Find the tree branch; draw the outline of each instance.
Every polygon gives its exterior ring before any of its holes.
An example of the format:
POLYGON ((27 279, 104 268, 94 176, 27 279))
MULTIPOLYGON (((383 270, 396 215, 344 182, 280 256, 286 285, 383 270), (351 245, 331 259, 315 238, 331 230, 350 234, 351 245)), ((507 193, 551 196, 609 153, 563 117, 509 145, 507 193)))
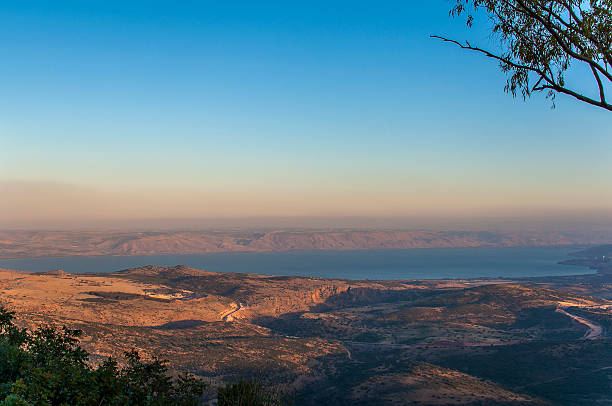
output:
POLYGON ((553 90, 557 92, 566 94, 586 103, 603 108, 609 111, 612 111, 612 105, 605 102, 599 101, 588 97, 566 88, 562 87, 558 85, 543 85, 533 90, 540 91, 546 89, 553 90))
POLYGON ((471 45, 467 42, 463 44, 455 40, 436 35, 431 35, 430 37, 454 44, 463 49, 474 51, 518 69, 524 69, 536 73, 540 76, 538 81, 531 91, 541 91, 547 89, 551 90, 571 96, 581 101, 612 111, 612 105, 607 103, 605 100, 604 90, 599 77, 595 68, 591 67, 599 80, 598 82, 600 91, 601 100, 596 100, 583 95, 560 85, 550 78, 540 69, 530 66, 516 63, 506 58, 501 57, 483 49, 471 45), (544 80, 548 84, 539 85, 544 80))
POLYGON ((578 60, 580 60, 599 70, 608 80, 612 82, 612 74, 605 69, 595 61, 577 53, 572 50, 570 45, 569 45, 563 40, 559 34, 560 29, 553 24, 551 24, 540 16, 526 5, 523 0, 515 0, 529 16, 539 22, 557 41, 565 53, 578 60))
POLYGON ((541 70, 528 65, 518 64, 506 58, 501 57, 492 53, 481 48, 475 47, 466 42, 465 45, 455 40, 449 39, 441 36, 435 35, 431 35, 430 38, 440 39, 445 42, 449 42, 454 44, 465 50, 469 50, 481 53, 490 58, 495 59, 511 66, 518 69, 523 69, 531 71, 536 73, 540 75, 542 79, 551 84, 555 84, 555 82, 550 78, 541 70))
POLYGON ((600 99, 602 103, 606 103, 604 86, 598 73, 596 69, 591 66, 591 69, 596 80, 599 89, 600 99))

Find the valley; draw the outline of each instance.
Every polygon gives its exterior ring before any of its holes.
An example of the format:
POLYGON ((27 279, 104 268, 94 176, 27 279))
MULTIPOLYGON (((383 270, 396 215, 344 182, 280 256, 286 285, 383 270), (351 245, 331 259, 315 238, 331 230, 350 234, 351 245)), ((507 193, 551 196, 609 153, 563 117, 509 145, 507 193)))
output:
POLYGON ((16 312, 21 324, 32 327, 47 323, 83 329, 82 345, 94 354, 94 363, 110 355, 121 360, 123 352, 136 347, 143 356, 167 359, 174 370, 191 372, 210 382, 210 388, 239 376, 260 376, 294 394, 297 405, 337 404, 366 405, 375 401, 381 404, 470 405, 609 405, 612 379, 612 346, 608 333, 612 327, 612 303, 600 294, 612 283, 604 261, 596 275, 511 280, 507 279, 367 281, 245 274, 214 273, 182 266, 168 267, 148 266, 104 274, 68 274, 61 271, 34 273, 0 270, 0 304, 16 312))

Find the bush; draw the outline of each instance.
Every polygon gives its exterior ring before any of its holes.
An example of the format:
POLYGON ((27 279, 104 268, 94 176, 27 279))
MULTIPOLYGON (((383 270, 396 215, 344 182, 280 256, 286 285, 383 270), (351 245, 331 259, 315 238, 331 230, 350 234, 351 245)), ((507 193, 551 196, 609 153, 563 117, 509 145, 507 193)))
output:
POLYGON ((233 383, 228 383, 223 387, 218 387, 218 406, 264 406, 289 405, 287 397, 274 388, 266 386, 262 383, 261 379, 253 380, 246 380, 242 379, 233 383))
POLYGON ((194 406, 202 404, 201 397, 205 388, 204 382, 194 376, 182 375, 173 379, 170 375, 165 363, 157 359, 150 362, 144 362, 136 351, 126 352, 126 366, 120 367, 114 359, 109 358, 97 367, 89 363, 89 354, 79 346, 80 331, 66 328, 58 329, 47 327, 42 327, 32 332, 17 328, 13 322, 14 314, 0 307, 0 406, 41 406, 54 405, 87 406, 91 405, 194 406))
MULTIPOLYGON (((44 326, 32 332, 17 327, 14 323, 14 314, 0 306, 0 406, 196 406, 204 404, 202 397, 206 385, 202 380, 187 373, 174 378, 170 374, 165 362, 158 359, 148 362, 143 361, 135 350, 125 353, 125 366, 120 367, 116 360, 109 358, 96 367, 89 362, 89 354, 79 346, 80 331, 64 327, 60 329, 44 326)), ((286 399, 276 390, 262 384, 261 380, 241 380, 235 383, 230 383, 218 389, 219 406, 281 406, 287 404, 286 399)))

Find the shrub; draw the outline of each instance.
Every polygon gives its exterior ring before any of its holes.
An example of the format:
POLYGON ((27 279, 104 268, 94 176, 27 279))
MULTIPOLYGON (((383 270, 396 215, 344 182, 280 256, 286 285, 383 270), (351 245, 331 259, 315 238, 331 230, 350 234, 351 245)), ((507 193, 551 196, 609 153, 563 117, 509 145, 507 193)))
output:
POLYGON ((289 404, 287 396, 281 393, 278 389, 264 385, 261 379, 251 380, 242 379, 232 383, 226 383, 225 386, 218 388, 218 406, 280 406, 289 404))
MULTIPOLYGON (((187 374, 171 377, 165 362, 155 358, 149 362, 144 361, 135 350, 125 353, 125 365, 121 367, 116 360, 109 358, 95 367, 89 361, 89 354, 78 344, 81 331, 64 328, 59 329, 45 325, 31 332, 17 327, 14 323, 14 314, 0 306, 0 406, 198 406, 204 404, 202 397, 206 385, 200 378, 187 374)), ((234 383, 229 383, 218 389, 219 406, 282 406, 288 404, 278 390, 264 385, 261 380, 241 380, 234 383)))
POLYGON ((113 359, 109 358, 97 367, 89 363, 89 354, 79 346, 80 331, 66 328, 58 329, 46 326, 31 332, 16 327, 13 322, 14 314, 0 307, 0 406, 41 406, 54 405, 87 406, 91 405, 160 406, 196 406, 202 404, 201 397, 206 386, 200 379, 189 375, 182 375, 176 378, 171 377, 165 363, 157 359, 150 362, 144 362, 136 351, 126 353, 126 366, 122 367, 113 359))

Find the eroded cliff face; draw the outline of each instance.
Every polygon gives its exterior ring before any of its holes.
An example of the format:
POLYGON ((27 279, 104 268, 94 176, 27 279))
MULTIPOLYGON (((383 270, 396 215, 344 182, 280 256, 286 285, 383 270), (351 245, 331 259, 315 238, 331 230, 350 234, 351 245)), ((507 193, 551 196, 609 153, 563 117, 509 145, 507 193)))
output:
POLYGON ((384 302, 391 302, 412 299, 421 288, 407 283, 391 283, 387 284, 376 282, 356 282, 334 281, 314 287, 304 286, 285 290, 279 288, 273 296, 256 294, 245 300, 246 308, 236 315, 236 319, 253 320, 262 317, 278 317, 286 314, 315 311, 320 312, 350 306, 360 306, 384 302))
POLYGON ((344 294, 351 289, 350 285, 338 284, 329 284, 331 285, 301 290, 291 290, 283 292, 278 292, 272 296, 267 295, 263 296, 255 295, 249 299, 253 302, 250 302, 246 310, 236 317, 241 319, 250 320, 265 316, 276 317, 289 313, 306 312, 318 307, 327 305, 331 298, 344 294))

